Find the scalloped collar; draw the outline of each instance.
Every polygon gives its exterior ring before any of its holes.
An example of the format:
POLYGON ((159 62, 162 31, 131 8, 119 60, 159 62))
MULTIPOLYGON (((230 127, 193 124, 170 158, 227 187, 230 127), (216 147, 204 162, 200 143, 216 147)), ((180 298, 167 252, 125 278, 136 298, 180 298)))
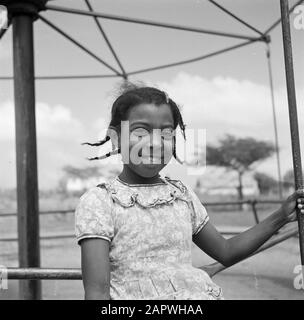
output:
POLYGON ((111 196, 113 201, 124 207, 131 207, 137 204, 144 208, 149 208, 165 204, 169 205, 178 199, 188 202, 190 201, 188 191, 184 184, 179 180, 173 180, 167 177, 161 178, 164 183, 145 184, 129 184, 120 180, 117 175, 112 181, 98 184, 97 187, 105 188, 111 196))

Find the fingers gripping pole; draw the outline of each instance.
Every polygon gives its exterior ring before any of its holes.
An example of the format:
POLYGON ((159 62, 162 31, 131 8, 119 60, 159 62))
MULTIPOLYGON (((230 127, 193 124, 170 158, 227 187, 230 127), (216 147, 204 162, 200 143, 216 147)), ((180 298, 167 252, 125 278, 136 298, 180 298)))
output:
MULTIPOLYGON (((302 166, 300 148, 299 133, 297 112, 296 97, 294 77, 292 52, 290 28, 288 0, 280 0, 281 10, 282 29, 284 53, 286 79, 288 99, 289 115, 291 138, 293 162, 295 182, 295 189, 303 189, 303 181, 302 166)), ((297 213, 299 233, 300 251, 301 261, 302 267, 304 264, 304 214, 301 214, 300 209, 297 208, 297 213)))

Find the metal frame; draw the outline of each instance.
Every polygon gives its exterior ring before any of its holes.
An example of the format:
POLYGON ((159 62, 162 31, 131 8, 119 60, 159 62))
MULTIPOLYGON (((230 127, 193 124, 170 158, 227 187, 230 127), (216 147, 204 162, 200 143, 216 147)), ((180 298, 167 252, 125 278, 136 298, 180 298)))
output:
MULTIPOLYGON (((240 23, 256 33, 259 37, 255 37, 224 32, 191 27, 165 23, 142 19, 137 19, 126 17, 95 12, 90 4, 89 0, 84 0, 87 6, 89 11, 75 9, 52 5, 45 5, 43 10, 48 10, 60 12, 93 17, 98 27, 121 70, 121 73, 100 58, 82 45, 76 40, 71 37, 58 27, 38 13, 38 17, 62 35, 85 51, 90 55, 100 62, 105 65, 114 72, 114 74, 102 75, 69 75, 47 76, 37 76, 34 78, 39 80, 82 79, 94 79, 113 77, 120 77, 127 79, 129 75, 131 75, 173 67, 206 59, 253 43, 259 41, 270 43, 270 38, 269 33, 281 23, 281 17, 263 32, 254 27, 242 19, 238 17, 229 10, 224 7, 213 0, 207 0, 212 4, 226 13, 240 23), (139 24, 147 25, 191 32, 234 38, 250 40, 245 42, 197 57, 169 64, 127 72, 124 68, 102 27, 98 18, 106 19, 139 24)), ((304 0, 298 0, 289 10, 289 12, 293 11, 295 7, 304 1, 304 0)), ((10 76, 0 76, 0 80, 11 80, 14 78, 10 76)), ((6 29, 0 30, 0 38, 5 34, 6 29)), ((26 0, 20 0, 21 3, 26 0)))
MULTIPOLYGON (((7 275, 8 279, 29 279, 33 280, 36 279, 59 280, 57 279, 66 280, 82 280, 82 274, 81 269, 71 268, 16 268, 8 267, 7 270, 7 275)), ((274 246, 296 235, 298 232, 297 228, 290 228, 289 230, 285 231, 281 234, 274 237, 274 238, 269 240, 255 252, 251 255, 248 258, 274 246)), ((214 269, 212 276, 228 268, 217 262, 210 265, 208 265, 214 269)))
POLYGON ((242 39, 250 40, 254 40, 256 38, 249 36, 243 35, 218 31, 209 30, 200 28, 189 27, 176 24, 172 24, 137 18, 138 19, 121 16, 101 13, 102 12, 95 12, 68 8, 59 6, 51 5, 46 5, 46 9, 48 10, 80 15, 95 17, 101 18, 132 23, 147 25, 172 29, 207 34, 226 37, 242 39))
MULTIPOLYGON (((269 28, 262 32, 237 16, 213 0, 208 1, 259 36, 253 36, 245 35, 165 23, 142 19, 138 19, 106 14, 94 11, 89 1, 85 0, 88 11, 62 7, 46 4, 47 0, 4 0, 3 4, 8 6, 10 16, 9 23, 13 25, 14 64, 14 77, 0 77, 0 80, 9 80, 14 79, 15 95, 17 172, 18 198, 18 214, 19 256, 20 266, 25 268, 30 267, 39 267, 40 261, 39 230, 38 191, 35 116, 35 79, 47 80, 56 79, 85 79, 119 77, 126 79, 131 75, 173 67, 202 60, 211 57, 260 41, 267 43, 271 41, 269 34, 282 20, 282 26, 289 110, 292 144, 293 159, 296 188, 303 188, 303 184, 295 92, 289 20, 289 13, 304 0, 297 1, 289 10, 288 0, 280 0, 281 8, 281 18, 274 22, 269 28), (99 18, 172 29, 237 39, 243 39, 247 41, 236 45, 198 57, 169 64, 127 72, 124 68, 101 26, 99 18), (35 76, 34 67, 33 42, 33 21, 36 17, 40 19, 99 62, 111 70, 115 74, 103 75, 75 75, 53 76, 35 76), (39 12, 43 10, 47 10, 92 17, 112 53, 121 72, 117 70, 44 17, 39 12)), ((41 299, 40 281, 22 280, 21 285, 21 294, 23 299, 41 299)), ((298 209, 298 225, 300 236, 301 261, 304 266, 304 217, 298 209)), ((0 30, 0 40, 5 34, 5 30, 0 30)), ((20 279, 26 279, 25 275, 20 279)))

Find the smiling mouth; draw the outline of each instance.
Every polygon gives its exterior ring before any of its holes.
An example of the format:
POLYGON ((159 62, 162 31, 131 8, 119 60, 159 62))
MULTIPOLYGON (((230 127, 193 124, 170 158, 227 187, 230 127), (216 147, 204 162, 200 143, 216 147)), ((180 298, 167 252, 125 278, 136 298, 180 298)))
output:
POLYGON ((141 159, 144 161, 144 164, 162 164, 164 160, 163 158, 157 158, 149 157, 145 157, 141 159))

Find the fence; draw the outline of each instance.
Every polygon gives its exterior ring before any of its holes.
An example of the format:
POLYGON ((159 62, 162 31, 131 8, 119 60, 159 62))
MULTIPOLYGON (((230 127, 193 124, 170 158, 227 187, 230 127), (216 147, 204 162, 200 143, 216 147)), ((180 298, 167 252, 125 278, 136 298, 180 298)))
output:
MULTIPOLYGON (((260 219, 259 220, 257 205, 260 204, 280 204, 283 202, 280 200, 266 200, 250 199, 243 201, 237 201, 215 202, 205 202, 202 204, 206 207, 228 206, 239 205, 243 205, 247 204, 247 205, 251 206, 254 219, 255 223, 259 223, 260 219)), ((41 235, 39 239, 46 240, 53 240, 58 239, 71 238, 75 237, 75 233, 66 233, 62 234, 51 234, 41 235)), ((38 214, 42 215, 63 214, 74 213, 74 210, 56 210, 42 211, 38 214)), ((224 228, 218 230, 223 234, 237 234, 243 231, 242 228, 224 228)), ((17 241, 18 239, 17 237, 13 237, 1 237, 0 242, 6 242, 17 241)), ((0 218, 9 217, 17 217, 17 213, 0 213, 0 218)))

